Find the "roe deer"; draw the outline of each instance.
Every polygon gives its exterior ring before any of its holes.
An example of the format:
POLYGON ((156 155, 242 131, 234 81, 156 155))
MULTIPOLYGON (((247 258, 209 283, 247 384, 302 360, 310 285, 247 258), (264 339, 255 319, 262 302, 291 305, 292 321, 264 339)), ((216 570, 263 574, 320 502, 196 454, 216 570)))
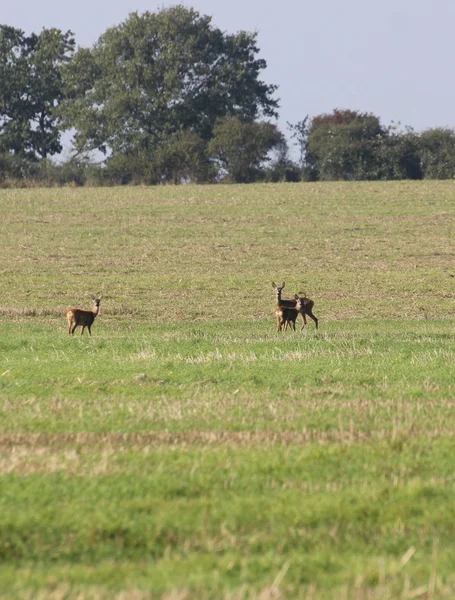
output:
POLYGON ((277 324, 277 331, 281 331, 284 325, 284 331, 286 331, 289 323, 291 327, 295 332, 295 322, 300 311, 302 307, 302 300, 296 294, 295 297, 296 301, 294 309, 277 304, 276 308, 277 324))
MULTIPOLYGON (((285 286, 285 282, 283 281, 280 287, 273 282, 272 281, 272 286, 276 291, 276 301, 277 331, 280 331, 282 327, 281 308, 295 309, 296 305, 296 300, 282 300, 281 295, 282 291, 285 286)), ((295 327, 295 320, 294 325, 295 327)))
MULTIPOLYGON (((301 291, 302 297, 300 298, 301 302, 299 311, 302 316, 303 321, 302 330, 307 323, 306 316, 307 315, 314 320, 317 328, 318 328, 318 320, 312 312, 314 302, 308 298, 304 297, 306 296, 301 291)), ((285 286, 284 280, 281 285, 282 286, 278 286, 272 281, 272 286, 276 291, 276 297, 277 307, 281 306, 295 310, 296 306, 297 300, 282 300, 281 295, 282 291, 285 286)), ((277 313, 277 330, 280 331, 280 321, 278 317, 278 311, 277 313)))
POLYGON ((314 301, 306 297, 305 292, 299 292, 300 297, 296 295, 296 298, 299 298, 301 305, 300 313, 302 314, 303 319, 304 323, 301 329, 303 329, 307 323, 306 316, 307 314, 315 323, 316 330, 318 327, 318 321, 317 317, 313 314, 312 310, 314 306, 314 301))
POLYGON ((91 335, 91 327, 95 319, 99 312, 99 308, 102 295, 97 298, 91 294, 90 296, 93 302, 94 308, 92 311, 75 308, 69 308, 66 312, 66 316, 68 323, 68 333, 73 334, 78 326, 81 326, 81 336, 83 333, 86 326, 90 335, 91 335))

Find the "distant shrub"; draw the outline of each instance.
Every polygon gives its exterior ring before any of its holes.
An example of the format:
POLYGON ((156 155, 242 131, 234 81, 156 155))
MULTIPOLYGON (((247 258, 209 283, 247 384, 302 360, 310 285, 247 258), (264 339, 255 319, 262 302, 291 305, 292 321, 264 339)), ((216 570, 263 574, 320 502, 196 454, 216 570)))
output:
POLYGON ((420 137, 420 155, 423 174, 425 179, 451 179, 455 178, 455 131, 451 129, 436 128, 427 130, 422 133, 420 137))

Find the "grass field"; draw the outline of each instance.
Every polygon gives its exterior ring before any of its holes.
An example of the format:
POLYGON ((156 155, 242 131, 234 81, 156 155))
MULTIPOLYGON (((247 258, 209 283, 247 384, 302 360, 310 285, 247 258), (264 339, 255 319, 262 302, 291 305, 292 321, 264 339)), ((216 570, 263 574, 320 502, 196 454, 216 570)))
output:
POLYGON ((5 598, 198 599, 430 599, 455 598, 455 182, 400 182, 94 189, 0 190, 0 562, 0 595, 5 598), (276 333, 272 281, 286 281, 285 298, 304 290, 314 301, 320 329, 311 321, 304 331, 276 333), (104 294, 91 334, 69 336, 64 313, 68 306, 90 307, 90 293, 104 294))

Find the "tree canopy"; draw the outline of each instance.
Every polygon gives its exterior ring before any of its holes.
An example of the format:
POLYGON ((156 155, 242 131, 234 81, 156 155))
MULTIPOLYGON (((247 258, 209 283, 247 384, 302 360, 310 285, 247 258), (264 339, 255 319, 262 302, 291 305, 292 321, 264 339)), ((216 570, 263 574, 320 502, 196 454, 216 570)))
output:
POLYGON ((344 180, 377 178, 376 150, 387 131, 382 128, 378 117, 369 113, 361 113, 356 111, 335 109, 332 113, 319 115, 313 118, 308 129, 308 137, 306 162, 313 178, 328 180, 346 179, 344 180))
POLYGON ((277 86, 264 84, 258 77, 266 65, 265 61, 257 57, 256 34, 245 32, 230 35, 213 26, 209 16, 202 16, 195 10, 180 5, 154 12, 132 13, 125 22, 106 31, 92 48, 79 50, 68 68, 68 97, 65 110, 66 126, 76 128, 75 145, 79 151, 98 149, 107 152, 135 155, 156 150, 168 137, 189 129, 206 141, 210 139, 217 119, 228 115, 237 116, 245 121, 277 116, 278 102, 273 96, 277 86))
POLYGON ((267 161, 268 152, 281 143, 283 138, 276 126, 270 123, 260 123, 256 122, 246 123, 242 122, 240 118, 235 116, 231 116, 218 119, 213 130, 214 135, 208 147, 209 154, 216 161, 220 169, 228 175, 228 180, 238 183, 249 183, 257 180, 261 170, 261 166, 267 161))
POLYGON ((309 180, 370 180, 438 178, 442 177, 451 178, 455 176, 455 136, 452 130, 433 129, 420 134, 408 127, 401 131, 395 123, 385 128, 376 115, 352 110, 335 109, 332 113, 325 113, 311 118, 307 117, 295 124, 288 124, 293 139, 295 139, 300 151, 300 164, 303 178, 309 180))
POLYGON ((74 49, 74 38, 70 31, 63 33, 57 29, 43 29, 39 35, 33 34, 26 36, 22 30, 2 25, 0 31, 0 152, 10 152, 34 160, 61 152, 59 119, 56 108, 62 103, 64 95, 62 77, 63 66, 70 60, 74 49))
POLYGON ((455 177, 455 130, 447 128, 428 129, 420 135, 421 163, 422 170, 426 177, 434 179, 450 179, 455 177))

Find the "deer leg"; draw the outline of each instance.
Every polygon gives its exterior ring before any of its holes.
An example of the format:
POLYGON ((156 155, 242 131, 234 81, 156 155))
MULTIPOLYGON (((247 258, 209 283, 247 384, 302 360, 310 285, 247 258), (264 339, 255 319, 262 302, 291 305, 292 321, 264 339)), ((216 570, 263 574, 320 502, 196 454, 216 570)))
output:
POLYGON ((85 326, 81 326, 81 334, 82 336, 85 328, 85 326))
POLYGON ((77 324, 73 326, 71 332, 71 334, 75 334, 74 333, 77 327, 77 324))
POLYGON ((88 331, 90 336, 91 336, 91 327, 89 326, 87 326, 88 331))
POLYGON ((301 328, 301 330, 307 325, 307 321, 306 318, 305 313, 301 313, 303 320, 303 324, 301 328))
POLYGON ((310 310, 308 313, 308 315, 315 323, 316 329, 318 329, 318 320, 310 310))
POLYGON ((289 312, 287 309, 283 314, 283 320, 284 330, 287 331, 289 326, 289 312))
POLYGON ((281 329, 281 319, 277 314, 277 331, 278 333, 281 329))

